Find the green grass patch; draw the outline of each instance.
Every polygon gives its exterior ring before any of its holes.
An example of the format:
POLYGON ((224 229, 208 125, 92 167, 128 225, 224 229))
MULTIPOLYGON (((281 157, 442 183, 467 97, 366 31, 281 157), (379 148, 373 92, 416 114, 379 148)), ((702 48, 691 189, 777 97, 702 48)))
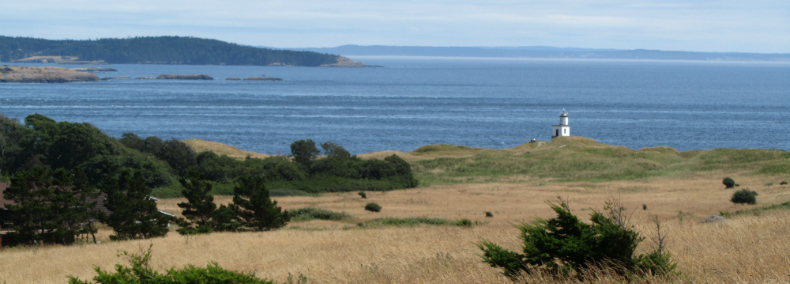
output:
POLYGON ((334 220, 334 221, 346 219, 351 218, 350 214, 343 212, 336 212, 328 210, 318 208, 308 207, 304 207, 306 208, 301 208, 288 212, 291 217, 291 222, 301 222, 315 220, 334 220))
POLYGON ((358 225, 361 227, 374 227, 372 228, 390 226, 416 226, 424 224, 427 225, 462 226, 466 227, 474 225, 484 224, 483 222, 471 221, 467 219, 455 220, 449 220, 441 218, 416 217, 404 218, 399 218, 387 217, 385 218, 378 218, 366 221, 358 225))
POLYGON ((522 176, 566 182, 586 181, 591 182, 603 182, 619 180, 636 180, 654 177, 680 176, 707 171, 750 171, 754 174, 790 174, 790 153, 782 150, 748 149, 719 149, 684 152, 680 153, 670 148, 650 148, 637 151, 622 147, 579 145, 569 145, 564 147, 548 146, 533 149, 528 152, 501 150, 482 151, 470 157, 451 158, 447 157, 412 162, 412 167, 421 187, 437 184, 447 184, 504 181, 513 176, 522 176))
POLYGON ((719 215, 729 218, 733 216, 750 215, 759 216, 762 212, 774 210, 790 210, 790 201, 779 204, 777 204, 755 208, 750 209, 740 210, 734 212, 730 212, 722 211, 719 215))

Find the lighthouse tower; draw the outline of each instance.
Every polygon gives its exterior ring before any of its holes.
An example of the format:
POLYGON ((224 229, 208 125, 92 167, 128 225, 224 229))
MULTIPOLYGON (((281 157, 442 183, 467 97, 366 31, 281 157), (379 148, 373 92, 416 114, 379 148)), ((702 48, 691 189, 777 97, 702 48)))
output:
POLYGON ((570 127, 568 121, 568 114, 563 108, 563 112, 560 115, 560 121, 559 125, 553 125, 552 128, 552 139, 561 136, 570 136, 570 127))

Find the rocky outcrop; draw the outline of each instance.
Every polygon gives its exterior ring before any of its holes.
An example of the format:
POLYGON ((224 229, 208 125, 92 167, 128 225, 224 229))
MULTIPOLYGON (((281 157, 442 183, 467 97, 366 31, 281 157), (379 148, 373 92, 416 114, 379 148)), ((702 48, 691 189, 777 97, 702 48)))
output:
POLYGON ((72 68, 71 70, 82 72, 117 72, 117 70, 115 69, 110 68, 94 67, 80 67, 78 68, 72 68))
POLYGON ((161 75, 160 75, 155 79, 160 79, 181 80, 213 80, 213 77, 208 76, 203 74, 187 75, 165 74, 161 75))
POLYGON ((282 79, 281 78, 267 77, 247 77, 243 79, 245 80, 260 81, 282 81, 282 79))
POLYGON ((337 57, 337 63, 319 65, 322 67, 379 67, 377 66, 369 66, 359 62, 354 61, 346 57, 340 56, 337 57))
POLYGON ((120 79, 131 79, 131 77, 127 76, 121 76, 119 77, 104 77, 100 79, 103 81, 115 80, 120 79))
POLYGON ((60 67, 38 67, 16 66, 5 66, 0 69, 0 82, 7 83, 57 83, 80 82, 88 82, 99 81, 99 79, 96 75, 89 73, 76 71, 60 67))

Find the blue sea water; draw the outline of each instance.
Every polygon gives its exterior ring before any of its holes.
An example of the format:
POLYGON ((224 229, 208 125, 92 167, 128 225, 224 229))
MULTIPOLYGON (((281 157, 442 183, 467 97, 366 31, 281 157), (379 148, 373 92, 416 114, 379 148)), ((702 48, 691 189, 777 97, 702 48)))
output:
POLYGON ((155 65, 109 65, 119 72, 97 73, 101 77, 131 76, 136 77, 164 74, 205 74, 215 77, 214 81, 144 80, 116 80, 87 83, 50 84, 0 84, 0 114, 22 120, 29 114, 40 113, 59 121, 88 122, 117 138, 126 131, 145 136, 184 139, 197 138, 229 144, 245 150, 267 153, 288 153, 290 142, 301 139, 312 139, 317 142, 333 141, 356 153, 390 150, 410 151, 422 145, 442 143, 491 148, 509 148, 533 139, 550 140, 551 125, 559 123, 559 114, 564 108, 569 112, 572 135, 586 137, 605 143, 634 148, 668 146, 681 150, 721 148, 766 148, 790 150, 790 63, 744 63, 722 62, 562 60, 399 57, 351 57, 366 64, 386 66, 381 68, 338 68, 155 65), (248 77, 265 75, 285 79, 281 81, 225 81, 225 77, 248 77))

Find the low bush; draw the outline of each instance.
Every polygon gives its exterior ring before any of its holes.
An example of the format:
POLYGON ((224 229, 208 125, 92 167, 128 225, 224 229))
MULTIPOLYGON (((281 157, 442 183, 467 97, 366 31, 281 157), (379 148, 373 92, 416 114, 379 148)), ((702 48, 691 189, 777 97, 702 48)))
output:
POLYGON ((728 177, 725 177, 722 182, 726 187, 727 188, 733 188, 735 186, 735 182, 732 178, 728 177))
MULTIPOLYGON (((172 268, 163 274, 157 272, 152 269, 149 263, 151 256, 151 245, 148 249, 139 255, 134 254, 130 254, 125 251, 121 254, 128 257, 132 267, 126 267, 122 265, 116 265, 115 272, 105 271, 98 267, 95 268, 98 275, 92 279, 98 284, 120 284, 127 283, 131 284, 135 283, 156 284, 190 284, 194 283, 211 284, 223 284, 227 283, 242 284, 274 284, 274 282, 255 277, 253 273, 244 273, 223 269, 216 263, 209 264, 206 268, 202 268, 189 265, 181 269, 172 268)), ((83 281, 73 276, 69 276, 69 284, 92 284, 88 281, 83 281)))
POLYGON ((372 227, 395 226, 416 226, 424 224, 428 225, 464 226, 468 227, 479 223, 467 219, 463 219, 454 221, 441 218, 416 217, 402 218, 396 218, 389 217, 385 218, 378 218, 366 221, 357 225, 364 227, 372 227))
POLYGON ((779 184, 782 185, 786 185, 789 183, 787 181, 783 181, 779 184))
POLYGON ((313 220, 317 219, 324 220, 340 220, 352 217, 350 215, 344 212, 335 212, 328 210, 318 208, 306 207, 304 208, 300 208, 293 211, 289 211, 289 215, 291 216, 291 222, 301 222, 313 220))
POLYGON ((366 199, 367 197, 365 192, 360 191, 358 194, 361 198, 366 199))
POLYGON ((375 203, 369 203, 365 205, 365 210, 373 212, 381 212, 379 211, 383 208, 381 206, 375 203))
POLYGON ((758 194, 754 191, 753 191, 748 188, 744 188, 744 189, 736 191, 732 196, 730 201, 736 204, 756 204, 756 197, 758 194))
POLYGON ((660 246, 648 254, 635 256, 634 251, 643 238, 627 224, 628 220, 623 207, 617 202, 607 204, 608 215, 595 211, 591 214, 590 224, 581 221, 572 214, 566 202, 560 199, 558 203, 550 203, 551 208, 557 213, 557 217, 550 219, 538 219, 532 223, 523 223, 516 227, 521 231, 519 235, 523 242, 523 253, 513 252, 487 240, 477 245, 483 252, 483 261, 494 267, 501 267, 507 276, 515 278, 523 273, 546 272, 562 276, 576 275, 581 276, 590 271, 600 268, 609 268, 621 275, 628 277, 635 274, 669 274, 676 268, 669 255, 663 252, 663 239, 659 232, 660 246))

